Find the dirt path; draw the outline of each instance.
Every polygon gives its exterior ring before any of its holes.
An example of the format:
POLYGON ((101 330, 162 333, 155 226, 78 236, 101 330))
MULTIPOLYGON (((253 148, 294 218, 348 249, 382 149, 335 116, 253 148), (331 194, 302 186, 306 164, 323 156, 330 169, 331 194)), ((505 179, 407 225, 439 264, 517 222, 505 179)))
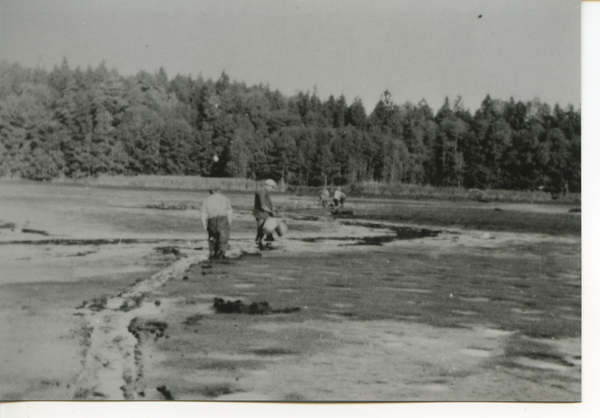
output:
POLYGON ((135 360, 136 339, 129 329, 129 325, 134 318, 158 313, 157 306, 143 301, 147 294, 152 292, 169 280, 179 276, 193 264, 206 259, 204 254, 191 254, 180 259, 167 268, 140 282, 118 295, 102 301, 102 305, 93 310, 86 309, 83 316, 90 331, 83 368, 72 391, 72 399, 117 400, 132 400, 138 398, 135 384, 139 367, 135 360))

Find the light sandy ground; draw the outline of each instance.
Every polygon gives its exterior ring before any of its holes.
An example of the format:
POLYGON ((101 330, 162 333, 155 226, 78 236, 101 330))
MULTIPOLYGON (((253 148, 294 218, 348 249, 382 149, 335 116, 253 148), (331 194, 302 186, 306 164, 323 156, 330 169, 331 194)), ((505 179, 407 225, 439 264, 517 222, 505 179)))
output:
MULTIPOLYGON (((143 207, 160 199, 160 193, 98 191, 82 188, 60 188, 50 191, 37 185, 30 190, 4 186, 0 198, 12 198, 0 214, 0 223, 15 223, 15 228, 0 229, 0 289, 0 329, 1 399, 165 400, 167 391, 178 400, 375 401, 490 401, 579 401, 581 394, 581 338, 543 341, 564 359, 564 363, 527 357, 511 359, 521 368, 504 368, 505 350, 515 331, 494 328, 492 324, 461 328, 442 328, 412 322, 387 320, 353 321, 341 315, 290 322, 267 317, 260 321, 232 320, 218 323, 228 330, 186 329, 182 321, 194 315, 213 317, 212 298, 224 294, 194 293, 193 305, 169 283, 181 282, 191 266, 206 260, 206 242, 195 211, 152 211, 143 207), (233 338, 240 331, 247 340, 232 343, 229 349, 219 348, 223 337, 233 338), (128 328, 135 317, 143 322, 137 337, 128 328), (183 258, 156 249, 177 245, 183 258), (51 239, 82 240, 72 245, 47 241, 51 239), (89 309, 103 295, 102 310, 89 309), (156 221, 164 227, 149 233, 149 225, 156 221), (22 232, 23 228, 45 231, 48 235, 22 232), (84 240, 115 240, 88 244, 84 240), (170 325, 161 336, 160 324, 170 325), (36 196, 31 203, 23 197, 36 196)), ((264 263, 276 263, 279 256, 303 254, 308 263, 312 255, 348 253, 365 236, 393 235, 392 230, 356 225, 324 216, 317 220, 289 219, 290 234, 277 242, 277 250, 264 254, 264 263), (317 242, 301 239, 319 237, 317 242)), ((383 247, 365 247, 363 253, 367 259, 371 251, 396 251, 419 248, 431 255, 497 250, 495 257, 507 256, 506 248, 517 248, 522 245, 548 243, 580 246, 579 238, 446 229, 436 237, 386 243, 383 247)), ((231 242, 230 256, 255 253, 253 221, 248 211, 237 211, 234 225, 239 227, 231 242)), ((233 281, 230 296, 250 302, 242 291, 252 289, 254 283, 233 281)), ((309 199, 287 198, 297 208, 313 205, 309 199)), ((169 202, 191 202, 189 195, 174 196, 169 202)), ((290 285, 296 279, 280 276, 279 280, 290 285)), ((573 280, 580 279, 581 270, 573 272, 573 280)), ((233 202, 247 200, 249 196, 238 196, 233 202)), ((406 292, 425 291, 407 286, 406 292)))

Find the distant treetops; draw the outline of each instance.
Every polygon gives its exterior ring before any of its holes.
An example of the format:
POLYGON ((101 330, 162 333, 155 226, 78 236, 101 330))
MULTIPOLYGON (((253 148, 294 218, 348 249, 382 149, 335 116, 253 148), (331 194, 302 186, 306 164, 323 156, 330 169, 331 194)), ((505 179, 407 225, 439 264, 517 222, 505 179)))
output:
POLYGON ((170 81, 162 69, 155 74, 142 73, 126 78, 102 65, 95 69, 71 70, 65 61, 51 71, 25 68, 17 64, 0 63, 0 175, 42 180, 59 176, 78 177, 107 173, 124 174, 157 174, 284 179, 288 185, 344 184, 366 180, 486 189, 491 188, 533 190, 543 186, 549 190, 579 192, 581 182, 581 112, 571 107, 550 106, 535 99, 527 102, 503 101, 486 96, 474 114, 464 109, 460 96, 452 104, 447 98, 436 113, 424 100, 416 104, 395 104, 387 90, 368 116, 359 97, 348 104, 343 96, 320 101, 315 92, 301 92, 289 98, 262 85, 248 87, 243 83, 231 81, 224 72, 217 81, 178 75, 170 81))

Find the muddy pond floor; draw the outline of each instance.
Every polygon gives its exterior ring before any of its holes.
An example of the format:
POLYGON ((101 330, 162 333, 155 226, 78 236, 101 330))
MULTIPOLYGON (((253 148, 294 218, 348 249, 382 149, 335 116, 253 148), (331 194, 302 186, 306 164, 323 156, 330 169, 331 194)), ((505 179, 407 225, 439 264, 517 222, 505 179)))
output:
POLYGON ((355 217, 338 219, 297 196, 275 195, 275 200, 288 219, 289 232, 262 252, 253 243, 254 224, 248 207, 252 194, 229 194, 236 211, 228 260, 207 261, 206 240, 196 212, 206 193, 140 191, 53 186, 1 184, 0 193, 11 201, 0 217, 0 251, 3 270, 0 274, 1 361, 0 400, 81 400, 342 401, 478 401, 577 402, 581 400, 581 238, 575 234, 546 234, 460 228, 355 217), (227 307, 218 312, 214 305, 217 297, 227 307), (180 205, 174 210, 164 210, 165 202, 180 205))

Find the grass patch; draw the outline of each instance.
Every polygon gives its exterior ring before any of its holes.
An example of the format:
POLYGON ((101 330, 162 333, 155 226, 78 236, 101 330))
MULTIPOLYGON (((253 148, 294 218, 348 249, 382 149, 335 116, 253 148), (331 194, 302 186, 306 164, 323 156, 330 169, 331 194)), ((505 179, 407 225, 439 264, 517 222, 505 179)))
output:
POLYGON ((100 175, 96 177, 87 177, 79 179, 59 178, 53 179, 50 183, 57 184, 73 184, 91 186, 122 187, 127 188, 150 189, 182 189, 207 190, 214 187, 219 187, 223 190, 232 190, 236 191, 249 190, 255 190, 262 185, 262 181, 240 178, 214 178, 195 176, 142 175, 131 176, 119 175, 100 175))
POLYGON ((421 206, 404 205, 390 206, 374 205, 364 209, 359 217, 363 219, 393 221, 416 224, 422 224, 480 230, 537 233, 545 233, 555 235, 581 235, 581 218, 567 213, 562 214, 548 213, 537 213, 506 211, 496 211, 485 208, 471 208, 447 206, 441 207, 425 205, 421 206))
MULTIPOLYGON (((380 197, 396 199, 429 200, 471 201, 494 202, 525 202, 530 203, 549 202, 553 201, 551 193, 542 191, 528 191, 491 189, 481 190, 458 187, 436 187, 428 185, 414 185, 397 182, 389 183, 369 181, 351 183, 343 187, 344 191, 350 196, 371 197, 380 197)), ((309 195, 318 196, 323 188, 319 187, 297 186, 288 186, 286 191, 300 195, 309 195)), ((562 202, 581 203, 581 193, 569 193, 561 197, 562 202)))
MULTIPOLYGON (((330 256, 312 257, 309 265, 303 257, 290 256, 264 259, 248 259, 227 266, 227 274, 239 281, 252 283, 252 299, 263 299, 276 306, 296 305, 304 308, 293 320, 321 319, 332 315, 349 320, 406 320, 435 326, 457 328, 488 324, 500 329, 519 331, 526 336, 542 338, 580 337, 581 323, 572 319, 581 316, 581 288, 566 284, 579 284, 582 278, 577 273, 581 268, 579 258, 563 255, 569 253, 568 246, 545 242, 543 245, 496 249, 495 254, 469 249, 459 249, 455 252, 429 255, 422 250, 402 251, 389 247, 382 247, 378 252, 335 254, 335 261, 344 267, 332 270, 330 256), (272 283, 279 276, 292 278, 295 292, 281 292, 273 290, 272 283), (265 271, 264 277, 246 273, 258 270, 265 271)), ((228 291, 226 279, 202 281, 207 292, 228 291)))
POLYGON ((270 356, 291 355, 296 354, 296 353, 288 349, 282 348, 272 347, 274 348, 267 348, 257 349, 250 351, 254 354, 261 356, 270 356))

